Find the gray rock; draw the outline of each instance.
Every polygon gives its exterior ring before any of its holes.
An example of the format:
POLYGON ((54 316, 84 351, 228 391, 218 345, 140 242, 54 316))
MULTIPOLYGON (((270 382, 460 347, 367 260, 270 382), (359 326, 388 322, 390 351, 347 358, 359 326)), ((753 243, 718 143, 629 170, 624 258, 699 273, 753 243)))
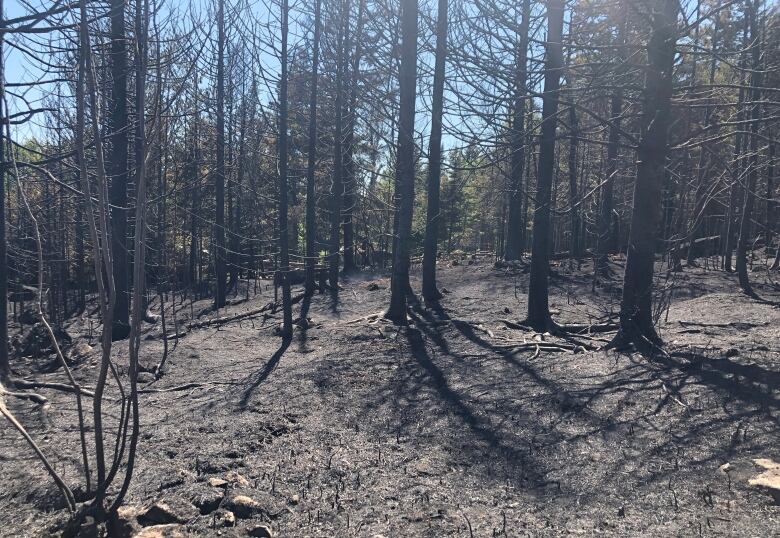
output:
POLYGON ((138 516, 138 521, 144 526, 178 523, 184 523, 195 518, 199 515, 198 510, 189 502, 175 498, 158 501, 147 508, 138 516))
POLYGON ((243 495, 235 495, 226 499, 223 504, 223 507, 233 512, 235 516, 242 519, 246 519, 267 513, 259 502, 249 496, 243 495))

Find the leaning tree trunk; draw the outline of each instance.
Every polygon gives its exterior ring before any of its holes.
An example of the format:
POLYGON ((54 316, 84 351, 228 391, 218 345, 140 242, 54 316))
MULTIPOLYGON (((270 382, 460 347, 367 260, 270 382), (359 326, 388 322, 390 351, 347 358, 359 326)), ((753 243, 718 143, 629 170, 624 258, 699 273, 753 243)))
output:
POLYGON ((430 140, 429 145, 426 228, 425 232, 422 275, 422 293, 425 300, 429 302, 437 302, 442 296, 436 286, 436 267, 440 212, 440 179, 441 174, 443 98, 445 66, 447 50, 448 0, 438 0, 437 30, 430 140))
POLYGON ((401 0, 401 64, 399 74, 400 107, 399 112, 396 177, 397 199, 399 204, 397 236, 394 245, 390 306, 385 316, 396 324, 405 324, 407 317, 407 295, 411 290, 409 279, 412 219, 413 215, 415 170, 414 153, 414 133, 417 65, 417 0, 401 0))
POLYGON ((522 9, 522 19, 519 30, 519 40, 516 53, 517 57, 515 71, 514 89, 515 93, 512 116, 512 126, 510 132, 510 192, 508 205, 507 232, 504 251, 504 260, 520 260, 524 248, 523 189, 522 182, 525 163, 525 105, 527 93, 528 38, 530 15, 530 0, 523 0, 522 9))
POLYGON ((562 0, 548 0, 547 5, 548 32, 546 43, 545 75, 542 120, 535 209, 533 224, 532 255, 528 296, 528 316, 525 323, 538 330, 548 331, 553 325, 549 310, 548 282, 551 239, 550 221, 552 200, 551 193, 555 163, 555 142, 558 119, 557 115, 559 98, 560 77, 563 66, 562 43, 562 36, 564 4, 562 0))
POLYGON ((656 237, 661 215, 661 198, 665 167, 668 151, 667 142, 670 119, 670 104, 673 87, 673 72, 676 42, 676 23, 679 6, 678 0, 661 0, 655 13, 651 14, 652 33, 647 47, 648 64, 646 68, 642 122, 642 134, 639 144, 637 173, 633 197, 633 206, 627 258, 620 312, 620 328, 612 344, 618 346, 632 343, 641 348, 653 347, 661 343, 654 326, 652 315, 652 300, 656 237))

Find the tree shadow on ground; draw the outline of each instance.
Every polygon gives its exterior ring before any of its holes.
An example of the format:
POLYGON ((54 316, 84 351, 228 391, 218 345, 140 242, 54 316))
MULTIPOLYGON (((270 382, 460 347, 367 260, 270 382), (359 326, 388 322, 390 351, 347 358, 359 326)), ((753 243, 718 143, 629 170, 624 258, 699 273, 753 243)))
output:
MULTIPOLYGON (((636 482, 647 485, 684 474, 695 477, 696 469, 729 460, 737 449, 732 431, 751 420, 761 425, 753 440, 739 449, 763 453, 773 450, 771 441, 780 428, 770 412, 777 409, 777 401, 771 394, 780 374, 762 367, 718 359, 704 369, 647 360, 634 355, 604 354, 543 353, 540 357, 509 351, 483 338, 468 321, 451 318, 443 308, 431 309, 414 308, 410 313, 414 327, 406 330, 389 377, 373 384, 367 393, 348 402, 358 419, 384 418, 374 426, 377 434, 395 430, 399 439, 408 434, 408 442, 417 446, 421 454, 443 450, 451 465, 467 465, 471 472, 527 486, 530 491, 544 491, 543 486, 557 483, 559 493, 577 493, 578 503, 628 487, 623 477, 637 472, 636 482), (684 471, 675 463, 681 451, 694 453, 684 471), (578 369, 597 356, 600 370, 578 369), (666 462, 654 469, 642 463, 657 460, 666 462), (580 483, 594 483, 588 492, 582 492, 580 483), (710 401, 732 403, 713 407, 710 401)), ((344 364, 340 374, 351 368, 344 364)))
POLYGON ((267 380, 278 364, 281 358, 290 345, 292 339, 289 337, 283 339, 279 348, 271 357, 257 374, 252 374, 249 386, 245 389, 240 402, 240 407, 245 408, 248 404, 254 392, 263 382, 267 380))

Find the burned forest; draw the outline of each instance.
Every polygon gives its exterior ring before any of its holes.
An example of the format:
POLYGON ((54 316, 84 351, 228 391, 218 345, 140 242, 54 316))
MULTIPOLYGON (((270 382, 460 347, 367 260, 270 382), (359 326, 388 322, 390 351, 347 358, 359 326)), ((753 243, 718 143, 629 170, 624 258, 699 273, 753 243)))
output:
POLYGON ((780 67, 780 4, 772 0, 0 0, 0 537, 334 537, 780 536, 780 67))

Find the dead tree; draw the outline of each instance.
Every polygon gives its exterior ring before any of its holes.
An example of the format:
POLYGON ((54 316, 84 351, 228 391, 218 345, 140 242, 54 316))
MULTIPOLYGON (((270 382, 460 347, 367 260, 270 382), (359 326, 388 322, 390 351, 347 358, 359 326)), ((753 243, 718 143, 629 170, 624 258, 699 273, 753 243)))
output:
POLYGON ((346 55, 349 27, 350 0, 340 0, 340 16, 337 43, 337 64, 334 112, 335 116, 334 125, 333 168, 330 196, 330 224, 329 281, 333 295, 338 293, 338 285, 340 265, 340 244, 344 190, 343 173, 344 165, 343 142, 344 74, 346 59, 346 55))
POLYGON ((431 131, 429 143, 428 168, 427 203, 426 223, 422 269, 422 294, 426 302, 437 302, 442 296, 437 287, 436 280, 436 273, 440 212, 440 192, 442 147, 442 123, 445 68, 447 51, 448 13, 448 0, 438 0, 438 9, 436 31, 436 47, 431 118, 431 131))
POLYGON ((548 31, 547 35, 542 120, 535 207, 533 225, 532 256, 528 294, 528 314, 525 324, 541 331, 550 330, 554 324, 550 316, 548 287, 551 232, 550 226, 551 202, 551 193, 555 163, 555 143, 558 120, 557 116, 559 99, 560 78, 563 65, 562 42, 563 17, 564 5, 562 0, 548 0, 547 7, 548 31))
MULTIPOLYGON (((609 253, 614 251, 616 247, 616 232, 613 223, 613 194, 615 179, 618 169, 621 129, 621 119, 623 112, 623 80, 617 80, 613 87, 610 98, 610 105, 605 178, 601 187, 601 197, 597 222, 597 238, 596 251, 594 262, 594 273, 599 278, 610 278, 612 274, 609 264, 609 253)), ((623 49, 625 44, 625 29, 626 21, 625 8, 621 8, 621 19, 618 24, 617 45, 618 49, 617 60, 618 66, 616 71, 618 75, 622 74, 624 67, 623 49)))
POLYGON ((517 57, 515 71, 513 112, 510 133, 510 191, 508 205, 508 216, 507 233, 504 252, 504 260, 517 260, 521 258, 523 249, 524 228, 523 211, 523 173, 525 165, 525 116, 527 93, 528 36, 529 32, 531 11, 530 0, 523 0, 522 7, 522 16, 516 53, 517 57))
POLYGON ((760 103, 763 78, 761 55, 761 34, 758 27, 757 14, 759 0, 746 0, 746 16, 749 20, 751 38, 750 51, 751 57, 750 92, 750 128, 749 155, 745 161, 747 166, 747 178, 743 193, 744 197, 736 253, 736 267, 740 287, 744 293, 750 296, 756 295, 750 283, 747 265, 747 253, 748 245, 751 240, 753 211, 758 173, 758 131, 761 114, 761 108, 760 103))
POLYGON ((288 218, 288 76, 288 21, 289 11, 288 0, 282 0, 281 27, 281 69, 279 85, 278 148, 279 190, 279 202, 278 212, 280 265, 279 270, 281 277, 283 313, 283 323, 280 334, 285 338, 289 338, 292 334, 292 311, 290 285, 289 241, 288 218))
POLYGON ((412 222, 414 201, 415 162, 414 157, 414 134, 417 66, 417 32, 418 6, 416 0, 401 0, 401 61, 399 75, 400 107, 399 111, 396 176, 397 199, 399 204, 397 234, 394 243, 390 306, 385 316, 396 324, 407 324, 407 296, 411 291, 409 279, 412 222))
POLYGON ((611 345, 618 347, 633 343, 636 347, 645 349, 662 343, 655 329, 652 314, 653 279, 657 230, 660 223, 662 186, 668 151, 667 142, 671 111, 670 102, 673 89, 673 72, 677 35, 676 21, 679 10, 679 0, 660 0, 647 15, 651 25, 651 34, 647 47, 647 61, 644 90, 644 100, 641 124, 642 132, 638 150, 637 175, 634 188, 633 205, 628 251, 620 310, 620 328, 611 345))
POLYGON ((129 331, 129 292, 130 288, 127 234, 128 179, 129 175, 128 162, 129 147, 128 136, 129 125, 127 103, 127 80, 128 66, 125 27, 125 0, 111 0, 110 12, 111 64, 112 92, 110 105, 111 153, 107 169, 110 179, 111 224, 114 260, 113 269, 113 277, 116 288, 116 300, 113 309, 113 340, 121 340, 127 338, 129 331))
POLYGON ((313 294, 315 285, 314 272, 316 260, 316 186, 315 179, 317 152, 317 127, 318 79, 319 55, 321 32, 321 0, 315 0, 314 31, 312 50, 311 84, 309 100, 309 116, 306 185, 306 214, 305 221, 306 243, 306 258, 305 262, 306 274, 305 288, 307 296, 313 294))
POLYGON ((214 256, 216 283, 214 309, 225 307, 227 278, 226 265, 225 232, 225 167, 224 112, 225 90, 224 85, 225 75, 224 71, 225 27, 224 0, 218 0, 217 15, 218 36, 217 43, 216 138, 216 164, 214 176, 215 182, 215 202, 216 206, 214 231, 215 241, 214 256))

